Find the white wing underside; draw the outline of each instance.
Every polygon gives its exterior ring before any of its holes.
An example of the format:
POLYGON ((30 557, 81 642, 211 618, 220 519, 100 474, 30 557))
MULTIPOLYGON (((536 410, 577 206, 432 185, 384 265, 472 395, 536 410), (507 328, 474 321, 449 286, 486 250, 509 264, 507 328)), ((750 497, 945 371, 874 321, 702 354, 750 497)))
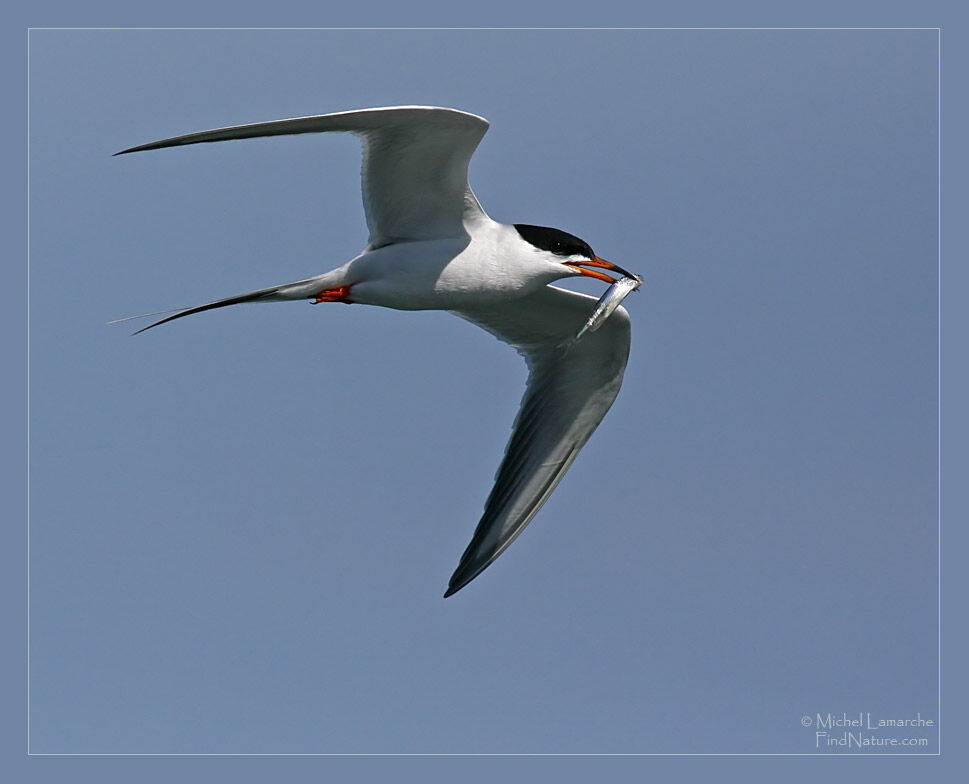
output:
POLYGON ((371 248, 402 242, 467 236, 465 225, 487 217, 471 191, 467 179, 468 162, 488 127, 487 121, 475 115, 446 108, 410 106, 359 110, 222 128, 183 135, 127 149, 126 153, 199 143, 282 135, 331 132, 348 132, 357 135, 363 142, 362 192, 371 248))
POLYGON ((494 307, 456 313, 516 348, 525 358, 530 371, 526 389, 506 450, 482 517, 451 581, 446 596, 454 593, 477 576, 506 549, 540 509, 615 400, 621 384, 630 348, 630 324, 627 312, 620 307, 596 332, 588 334, 567 349, 562 348, 579 330, 595 306, 595 298, 549 286, 532 295, 494 307))

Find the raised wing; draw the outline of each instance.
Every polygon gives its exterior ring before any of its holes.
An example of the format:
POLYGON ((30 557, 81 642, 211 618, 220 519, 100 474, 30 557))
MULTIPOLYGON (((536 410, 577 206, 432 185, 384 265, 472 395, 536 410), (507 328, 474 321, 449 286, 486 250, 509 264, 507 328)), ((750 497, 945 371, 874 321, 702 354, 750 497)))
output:
POLYGON ((627 312, 621 307, 596 331, 565 348, 561 346, 575 336, 597 304, 595 298, 549 286, 535 294, 491 308, 456 313, 518 349, 525 358, 530 371, 525 392, 506 451, 482 517, 450 581, 445 598, 460 590, 496 559, 533 518, 564 475, 617 396, 627 362, 630 343, 630 324, 627 312))
POLYGON ((330 132, 350 132, 359 136, 363 143, 362 191, 371 248, 401 242, 466 236, 465 222, 487 218, 468 185, 467 170, 472 154, 489 126, 487 121, 475 115, 447 108, 408 106, 367 109, 222 128, 179 136, 126 149, 121 154, 198 143, 281 135, 330 132))

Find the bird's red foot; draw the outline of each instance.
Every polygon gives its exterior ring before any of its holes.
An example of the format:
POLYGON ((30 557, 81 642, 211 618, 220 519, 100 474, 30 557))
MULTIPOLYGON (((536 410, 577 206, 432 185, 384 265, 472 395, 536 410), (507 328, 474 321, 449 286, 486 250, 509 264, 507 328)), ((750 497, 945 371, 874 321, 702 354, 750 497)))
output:
POLYGON ((342 302, 348 304, 353 303, 348 297, 352 286, 348 285, 321 291, 317 294, 313 304, 317 304, 325 302, 342 302))

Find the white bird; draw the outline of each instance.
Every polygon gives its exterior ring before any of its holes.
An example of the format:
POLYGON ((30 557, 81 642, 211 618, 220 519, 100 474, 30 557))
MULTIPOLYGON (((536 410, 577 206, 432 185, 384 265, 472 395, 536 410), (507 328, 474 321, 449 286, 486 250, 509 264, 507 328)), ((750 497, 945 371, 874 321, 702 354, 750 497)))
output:
POLYGON ((631 344, 629 314, 621 307, 596 332, 574 339, 597 304, 594 298, 549 285, 557 279, 583 275, 615 284, 609 271, 634 278, 619 266, 599 258, 585 241, 557 229, 523 224, 506 225, 493 220, 485 213, 468 184, 466 169, 489 124, 479 116, 447 108, 410 106, 367 109, 230 127, 179 136, 122 150, 119 154, 206 142, 303 133, 348 132, 357 135, 363 143, 362 196, 370 235, 367 246, 357 257, 325 274, 184 309, 139 331, 201 311, 245 302, 301 300, 368 304, 403 310, 447 310, 479 326, 520 351, 530 369, 526 391, 483 514, 443 596, 450 596, 473 580, 505 550, 538 512, 617 397, 631 344))

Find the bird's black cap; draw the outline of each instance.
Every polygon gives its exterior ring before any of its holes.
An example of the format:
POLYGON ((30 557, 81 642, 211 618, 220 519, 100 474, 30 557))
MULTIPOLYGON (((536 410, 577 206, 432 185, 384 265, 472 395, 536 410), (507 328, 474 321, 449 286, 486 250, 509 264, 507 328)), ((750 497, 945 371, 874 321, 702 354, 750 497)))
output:
POLYGON ((557 229, 546 227, 523 224, 513 224, 515 228, 523 239, 538 248, 563 257, 574 256, 581 256, 590 260, 596 257, 588 243, 573 235, 557 229))

